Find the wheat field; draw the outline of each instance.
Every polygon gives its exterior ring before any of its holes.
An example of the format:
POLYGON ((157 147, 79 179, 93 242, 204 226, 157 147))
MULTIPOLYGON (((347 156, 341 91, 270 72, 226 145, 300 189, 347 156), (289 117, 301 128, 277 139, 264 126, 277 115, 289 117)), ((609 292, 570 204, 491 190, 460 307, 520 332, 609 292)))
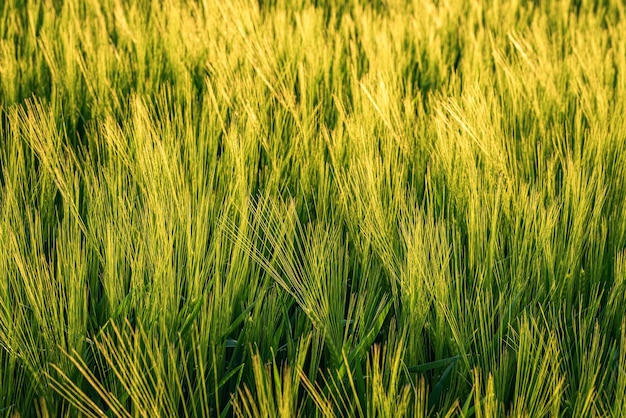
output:
POLYGON ((626 3, 618 0, 6 0, 0 3, 0 417, 626 417, 626 3))

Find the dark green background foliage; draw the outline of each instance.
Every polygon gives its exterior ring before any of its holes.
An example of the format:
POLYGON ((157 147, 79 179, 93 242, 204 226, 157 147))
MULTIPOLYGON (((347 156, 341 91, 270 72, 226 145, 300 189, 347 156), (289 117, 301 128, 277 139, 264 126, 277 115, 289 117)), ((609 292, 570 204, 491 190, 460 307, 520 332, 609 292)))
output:
POLYGON ((0 2, 0 416, 257 416, 462 416, 467 417, 626 416, 626 92, 626 9, 622 1, 489 1, 175 0, 11 0, 0 2))

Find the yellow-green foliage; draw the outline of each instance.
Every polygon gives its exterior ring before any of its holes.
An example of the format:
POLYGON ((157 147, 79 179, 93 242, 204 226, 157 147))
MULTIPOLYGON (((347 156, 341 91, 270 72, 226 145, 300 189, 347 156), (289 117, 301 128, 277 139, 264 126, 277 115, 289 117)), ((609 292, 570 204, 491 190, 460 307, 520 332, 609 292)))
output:
POLYGON ((620 0, 374 0, 7 0, 0 3, 0 416, 114 416, 118 417, 299 416, 626 417, 626 24, 626 8, 620 0))

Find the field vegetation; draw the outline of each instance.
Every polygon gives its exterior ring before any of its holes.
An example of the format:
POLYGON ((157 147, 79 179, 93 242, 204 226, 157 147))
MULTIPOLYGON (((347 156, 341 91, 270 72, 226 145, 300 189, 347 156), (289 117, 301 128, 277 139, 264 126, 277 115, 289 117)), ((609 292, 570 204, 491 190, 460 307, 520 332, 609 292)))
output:
POLYGON ((0 417, 91 417, 404 417, 626 417, 626 6, 621 0, 9 0, 0 2, 0 417))

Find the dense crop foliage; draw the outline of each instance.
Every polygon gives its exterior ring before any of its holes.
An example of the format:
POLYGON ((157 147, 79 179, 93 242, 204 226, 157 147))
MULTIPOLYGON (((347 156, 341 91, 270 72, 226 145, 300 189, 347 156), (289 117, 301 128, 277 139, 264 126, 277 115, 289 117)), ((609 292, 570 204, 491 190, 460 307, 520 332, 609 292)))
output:
POLYGON ((0 2, 0 416, 115 416, 123 417, 462 416, 467 417, 626 416, 626 7, 622 1, 438 0, 9 0, 0 2))

